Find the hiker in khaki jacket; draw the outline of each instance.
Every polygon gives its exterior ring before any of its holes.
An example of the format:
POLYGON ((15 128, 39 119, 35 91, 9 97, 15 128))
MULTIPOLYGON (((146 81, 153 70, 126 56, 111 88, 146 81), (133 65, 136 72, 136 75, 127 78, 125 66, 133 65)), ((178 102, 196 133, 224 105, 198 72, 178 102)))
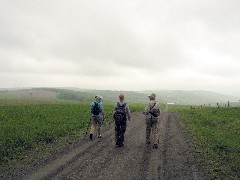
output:
POLYGON ((150 101, 148 103, 145 108, 144 115, 145 113, 146 127, 146 144, 148 145, 151 143, 150 138, 151 131, 152 131, 153 139, 153 146, 154 148, 158 148, 158 125, 160 112, 160 108, 159 103, 154 99, 156 99, 156 95, 153 93, 148 96, 150 101))

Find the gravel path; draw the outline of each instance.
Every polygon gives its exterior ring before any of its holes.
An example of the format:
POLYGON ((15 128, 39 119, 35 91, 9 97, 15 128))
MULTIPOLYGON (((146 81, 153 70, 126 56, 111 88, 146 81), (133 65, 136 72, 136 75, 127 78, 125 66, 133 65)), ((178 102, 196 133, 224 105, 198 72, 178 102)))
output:
POLYGON ((159 128, 159 149, 153 149, 151 144, 149 147, 145 143, 145 129, 144 116, 140 113, 132 113, 132 121, 128 123, 127 130, 125 136, 125 146, 122 148, 115 148, 114 131, 113 123, 103 129, 102 139, 98 142, 97 139, 91 141, 87 138, 80 139, 76 145, 63 153, 55 154, 53 159, 47 163, 41 165, 34 170, 23 177, 20 178, 25 179, 74 179, 89 180, 100 179, 105 180, 148 179, 204 179, 209 179, 208 175, 201 170, 196 164, 194 157, 194 152, 191 145, 191 141, 187 138, 187 134, 181 126, 179 122, 176 114, 166 110, 161 113, 159 128))

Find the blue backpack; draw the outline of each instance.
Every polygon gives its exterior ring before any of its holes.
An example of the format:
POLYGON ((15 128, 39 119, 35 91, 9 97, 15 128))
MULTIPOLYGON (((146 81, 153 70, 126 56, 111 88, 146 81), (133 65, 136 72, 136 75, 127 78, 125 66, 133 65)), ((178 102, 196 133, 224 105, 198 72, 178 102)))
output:
POLYGON ((96 102, 94 102, 94 104, 92 108, 92 114, 97 116, 98 115, 99 115, 101 111, 99 107, 99 104, 96 102))

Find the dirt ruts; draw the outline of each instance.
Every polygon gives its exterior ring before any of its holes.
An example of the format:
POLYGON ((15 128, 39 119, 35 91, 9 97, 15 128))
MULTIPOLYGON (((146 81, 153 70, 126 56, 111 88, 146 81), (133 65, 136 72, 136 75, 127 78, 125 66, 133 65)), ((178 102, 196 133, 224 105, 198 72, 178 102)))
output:
POLYGON ((127 130, 125 136, 124 148, 116 148, 115 146, 114 123, 103 128, 102 137, 98 143, 97 139, 91 141, 87 138, 79 139, 75 146, 69 149, 63 153, 55 154, 53 158, 46 163, 42 163, 39 167, 35 168, 23 175, 16 176, 12 179, 71 179, 92 180, 97 179, 108 180, 145 179, 210 179, 207 173, 202 170, 196 163, 194 156, 194 151, 186 132, 179 122, 177 115, 169 111, 165 110, 161 114, 159 126, 159 148, 155 149, 150 145, 145 145, 145 125, 143 113, 133 113, 131 122, 128 122, 127 130))

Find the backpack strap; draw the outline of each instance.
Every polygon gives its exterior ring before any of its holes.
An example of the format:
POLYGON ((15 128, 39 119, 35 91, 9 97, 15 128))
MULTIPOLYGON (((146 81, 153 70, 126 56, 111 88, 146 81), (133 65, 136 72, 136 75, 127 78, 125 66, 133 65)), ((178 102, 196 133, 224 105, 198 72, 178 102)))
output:
POLYGON ((120 105, 120 102, 117 102, 117 108, 120 107, 124 107, 125 108, 126 103, 125 103, 122 105, 120 105))
POLYGON ((93 112, 95 106, 97 106, 98 109, 100 109, 99 104, 97 101, 94 101, 94 103, 92 105, 91 111, 93 112))
POLYGON ((99 103, 95 101, 94 104, 95 107, 97 105, 99 108, 99 103))
POLYGON ((119 104, 121 103, 117 102, 117 108, 121 105, 119 104))
POLYGON ((153 109, 156 104, 156 101, 154 104, 150 109, 150 111, 153 109))
POLYGON ((126 109, 126 103, 125 103, 122 105, 120 105, 120 102, 117 102, 116 112, 117 110, 118 112, 121 108, 124 112, 121 112, 121 114, 125 114, 126 115, 127 114, 126 109))
POLYGON ((151 112, 155 105, 156 105, 156 101, 152 107, 151 106, 149 112, 151 116, 152 119, 153 115, 152 112, 151 112))

